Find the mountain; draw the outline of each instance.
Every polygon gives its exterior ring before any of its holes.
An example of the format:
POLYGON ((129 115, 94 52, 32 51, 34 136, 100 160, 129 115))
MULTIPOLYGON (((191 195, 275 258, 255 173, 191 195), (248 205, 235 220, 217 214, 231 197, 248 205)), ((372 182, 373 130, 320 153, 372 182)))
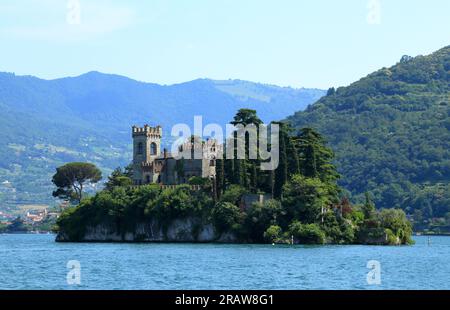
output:
POLYGON ((304 111, 298 112, 287 119, 297 128, 308 126, 314 127, 326 136, 337 157, 337 165, 343 177, 341 184, 353 194, 357 200, 362 200, 364 192, 369 191, 380 208, 401 207, 414 216, 416 221, 423 221, 424 218, 447 217, 448 225, 450 223, 450 45, 430 55, 413 57, 403 56, 400 62, 389 68, 383 68, 346 87, 329 90, 327 95, 304 111))
POLYGON ((101 167, 106 174, 119 165, 124 166, 131 160, 130 131, 132 125, 153 124, 162 125, 167 144, 172 125, 179 123, 187 123, 192 129, 194 115, 203 115, 203 124, 213 123, 226 124, 231 120, 237 110, 244 107, 257 109, 260 116, 264 121, 284 118, 314 102, 326 93, 321 89, 298 89, 234 80, 219 81, 204 79, 173 85, 162 85, 140 82, 123 76, 90 72, 80 76, 49 80, 45 80, 30 76, 19 76, 9 73, 0 73, 0 171, 0 206, 28 203, 50 203, 52 187, 50 180, 57 166, 68 161, 90 161, 101 167))

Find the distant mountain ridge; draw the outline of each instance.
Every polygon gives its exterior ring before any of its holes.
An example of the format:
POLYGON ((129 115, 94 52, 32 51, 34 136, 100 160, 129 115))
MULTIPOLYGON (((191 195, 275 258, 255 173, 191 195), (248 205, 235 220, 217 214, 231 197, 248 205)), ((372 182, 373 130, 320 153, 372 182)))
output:
POLYGON ((324 95, 325 91, 318 89, 298 89, 268 85, 238 80, 227 80, 221 81, 202 79, 171 85, 162 85, 137 81, 123 76, 92 71, 80 76, 46 80, 31 76, 17 76, 11 73, 0 73, 0 166, 0 206, 7 204, 48 202, 51 189, 49 178, 57 165, 69 161, 81 160, 94 162, 107 172, 119 165, 125 165, 130 159, 130 129, 132 124, 141 125, 145 123, 163 126, 165 138, 170 137, 170 128, 177 123, 185 123, 193 127, 193 115, 203 115, 203 124, 212 123, 225 124, 230 121, 238 108, 254 108, 265 122, 282 119, 314 102, 324 95), (6 181, 12 182, 6 189, 1 183, 6 181))

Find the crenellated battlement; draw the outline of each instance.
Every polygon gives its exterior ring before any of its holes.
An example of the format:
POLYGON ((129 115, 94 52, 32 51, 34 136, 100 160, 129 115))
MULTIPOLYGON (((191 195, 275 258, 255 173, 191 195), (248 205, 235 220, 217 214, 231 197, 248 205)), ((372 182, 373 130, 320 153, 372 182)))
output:
POLYGON ((152 127, 146 124, 143 126, 132 126, 133 150, 133 182, 137 185, 154 183, 165 184, 178 184, 187 183, 191 177, 211 178, 215 176, 215 160, 221 152, 221 145, 214 139, 208 139, 204 141, 201 137, 192 136, 188 139, 180 146, 179 150, 172 154, 162 147, 162 126, 152 127))
POLYGON ((153 171, 154 167, 154 166, 153 162, 143 162, 142 161, 141 166, 142 171, 146 171, 149 172, 153 171))
POLYGON ((142 127, 134 126, 132 126, 132 135, 133 137, 138 136, 144 136, 158 138, 162 138, 162 127, 160 126, 152 127, 146 124, 142 127))

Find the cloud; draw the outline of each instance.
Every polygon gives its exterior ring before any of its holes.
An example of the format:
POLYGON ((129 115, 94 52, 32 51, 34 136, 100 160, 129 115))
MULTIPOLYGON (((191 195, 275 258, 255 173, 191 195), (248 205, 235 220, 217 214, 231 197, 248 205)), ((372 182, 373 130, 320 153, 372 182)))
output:
MULTIPOLYGON (((29 0, 28 5, 23 4, 19 6, 10 3, 5 5, 7 9, 9 16, 14 15, 21 18, 14 19, 4 26, 0 26, 0 36, 13 38, 33 40, 64 41, 75 41, 92 39, 119 30, 124 29, 132 25, 135 19, 135 12, 132 8, 124 6, 118 6, 109 1, 97 1, 69 0, 65 1, 57 0, 29 0), (77 17, 79 7, 79 18, 77 17)), ((4 18, 0 12, 0 19, 4 18)))

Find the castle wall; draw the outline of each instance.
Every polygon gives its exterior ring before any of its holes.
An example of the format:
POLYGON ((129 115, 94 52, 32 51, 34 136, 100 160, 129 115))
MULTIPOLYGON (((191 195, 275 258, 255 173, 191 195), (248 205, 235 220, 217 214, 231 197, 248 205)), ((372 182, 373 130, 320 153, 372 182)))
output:
POLYGON ((186 154, 187 159, 182 159, 183 163, 183 170, 182 175, 178 175, 177 162, 178 160, 168 155, 165 151, 163 159, 161 156, 161 148, 162 128, 145 125, 144 127, 132 126, 133 148, 133 178, 134 184, 138 185, 150 183, 175 184, 187 183, 190 177, 197 176, 207 178, 215 175, 215 164, 216 152, 221 150, 214 140, 208 140, 203 144, 200 140, 195 143, 189 142, 185 143, 180 151, 186 154), (196 157, 190 159, 193 152, 196 157))
POLYGON ((176 165, 176 160, 173 158, 167 158, 166 160, 165 158, 165 163, 162 175, 161 182, 161 183, 171 185, 177 184, 178 182, 177 178, 176 165))

